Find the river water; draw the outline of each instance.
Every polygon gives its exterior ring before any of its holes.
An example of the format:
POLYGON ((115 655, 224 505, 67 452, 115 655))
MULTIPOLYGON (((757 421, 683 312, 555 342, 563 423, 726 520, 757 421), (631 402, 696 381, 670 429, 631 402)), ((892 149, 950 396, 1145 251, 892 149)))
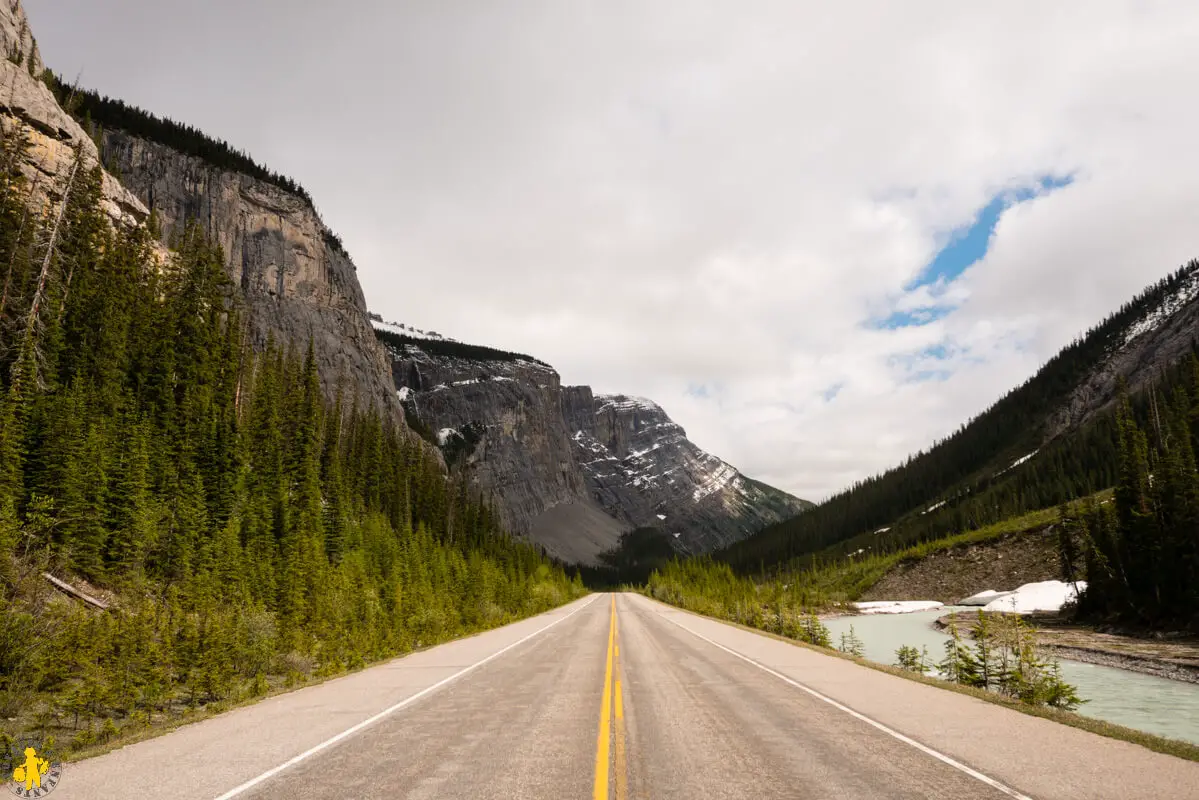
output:
MULTIPOLYGON (((1080 696, 1087 701, 1077 709, 1077 713, 1159 735, 1199 744, 1199 685, 1141 674, 1106 666, 1064 660, 1060 663, 1064 679, 1075 685, 1080 696)), ((949 637, 932 626, 939 616, 967 608, 945 607, 925 612, 847 616, 824 620, 831 634, 834 646, 839 645, 841 633, 848 632, 852 624, 856 637, 861 640, 866 658, 891 665, 896 661, 895 652, 901 645, 927 646, 930 662, 939 662, 944 655, 944 644, 949 637)))

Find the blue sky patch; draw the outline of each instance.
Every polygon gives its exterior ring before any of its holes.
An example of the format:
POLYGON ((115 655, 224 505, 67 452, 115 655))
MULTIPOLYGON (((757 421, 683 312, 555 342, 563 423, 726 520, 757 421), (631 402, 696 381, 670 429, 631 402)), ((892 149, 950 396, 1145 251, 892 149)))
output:
POLYGON ((1003 211, 1012 206, 1070 185, 1073 181, 1073 175, 1059 177, 1050 175, 1041 177, 1035 186, 1003 191, 997 194, 980 210, 971 224, 955 229, 949 233, 947 240, 930 264, 905 289, 909 290, 939 282, 949 283, 957 278, 968 268, 986 255, 992 235, 1003 211))
POLYGON ((928 324, 944 317, 951 311, 951 307, 945 306, 941 307, 931 307, 916 309, 912 311, 900 311, 894 312, 886 318, 872 322, 872 327, 891 329, 916 325, 923 325, 928 324))
POLYGON ((845 386, 845 382, 839 382, 827 388, 820 394, 825 402, 831 401, 837 396, 841 390, 845 386))
MULTIPOLYGON (((960 277, 962 273, 986 255, 995 229, 1003 212, 1012 206, 1070 185, 1073 181, 1073 175, 1057 176, 1047 174, 1031 186, 1005 190, 994 195, 988 203, 979 210, 971 223, 953 230, 944 236, 944 243, 930 262, 903 290, 910 292, 925 286, 943 287, 960 277)), ((891 329, 928 324, 942 318, 954 309, 950 306, 932 306, 906 311, 897 311, 881 319, 872 320, 869 324, 873 328, 891 329)))

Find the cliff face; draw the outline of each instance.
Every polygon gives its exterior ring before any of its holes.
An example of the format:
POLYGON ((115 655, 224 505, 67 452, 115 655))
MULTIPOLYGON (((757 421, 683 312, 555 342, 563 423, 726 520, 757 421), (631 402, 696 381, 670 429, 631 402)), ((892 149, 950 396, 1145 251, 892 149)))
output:
MULTIPOLYGON (((0 41, 5 57, 0 63, 0 118, 5 134, 25 137, 29 144, 26 160, 21 166, 28 180, 36 202, 57 203, 62 197, 78 152, 82 159, 81 168, 92 169, 100 162, 96 145, 73 118, 60 107, 53 94, 42 80, 44 68, 23 8, 19 2, 0 2, 0 41)), ((140 224, 148 214, 146 206, 105 171, 102 185, 103 201, 107 214, 115 224, 140 224)))
POLYGON ((228 273, 240 290, 248 312, 251 338, 256 348, 261 348, 271 336, 302 351, 312 339, 323 386, 331 395, 339 381, 362 401, 397 410, 388 362, 370 327, 355 267, 307 200, 274 185, 234 171, 216 168, 199 159, 117 130, 105 130, 101 142, 104 161, 120 175, 123 182, 160 220, 163 241, 169 243, 189 221, 198 221, 220 245, 227 258, 228 273))
POLYGON ((736 469, 688 441, 685 431, 651 401, 619 396, 595 396, 587 386, 562 387, 556 370, 531 358, 435 340, 388 339, 398 393, 408 409, 435 436, 451 466, 466 469, 485 493, 492 495, 508 529, 531 538, 560 559, 593 564, 598 554, 617 545, 621 532, 648 525, 667 531, 681 552, 704 552, 747 536, 763 525, 799 513, 807 503, 744 477, 736 469))

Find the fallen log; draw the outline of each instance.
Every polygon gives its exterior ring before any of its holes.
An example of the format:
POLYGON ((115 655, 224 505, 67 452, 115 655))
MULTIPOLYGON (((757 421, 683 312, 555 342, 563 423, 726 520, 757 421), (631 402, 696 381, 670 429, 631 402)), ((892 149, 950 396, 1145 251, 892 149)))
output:
POLYGON ((109 606, 106 602, 89 595, 48 573, 43 573, 43 577, 56 588, 68 595, 73 597, 101 610, 107 610, 109 606))

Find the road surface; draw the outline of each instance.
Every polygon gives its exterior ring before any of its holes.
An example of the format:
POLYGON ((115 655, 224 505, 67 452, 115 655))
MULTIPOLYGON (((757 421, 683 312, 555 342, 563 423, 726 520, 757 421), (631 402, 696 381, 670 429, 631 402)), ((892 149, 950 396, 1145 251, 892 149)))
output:
POLYGON ((553 612, 258 703, 65 768, 55 800, 143 797, 164 799, 434 798, 484 800, 491 798, 630 798, 695 800, 714 798, 1002 798, 1069 799, 1199 798, 1199 765, 887 674, 662 605, 637 595, 593 595, 553 612))

